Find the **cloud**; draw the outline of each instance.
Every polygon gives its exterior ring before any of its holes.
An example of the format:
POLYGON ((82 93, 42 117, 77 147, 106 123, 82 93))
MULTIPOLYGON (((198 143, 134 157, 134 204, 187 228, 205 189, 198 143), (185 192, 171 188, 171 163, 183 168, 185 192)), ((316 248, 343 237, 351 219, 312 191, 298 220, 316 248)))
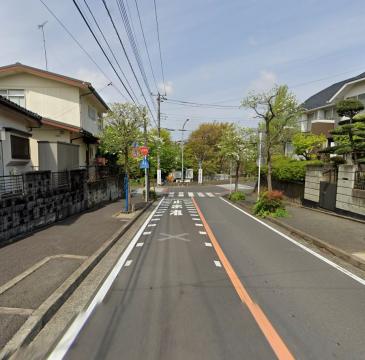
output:
POLYGON ((167 81, 166 80, 165 85, 163 83, 159 83, 158 85, 160 93, 164 93, 166 90, 166 95, 170 95, 172 94, 174 90, 173 83, 172 81, 167 81))
POLYGON ((260 91, 268 90, 274 86, 277 81, 277 76, 274 72, 265 70, 261 70, 260 73, 259 77, 251 82, 250 88, 253 90, 260 91))

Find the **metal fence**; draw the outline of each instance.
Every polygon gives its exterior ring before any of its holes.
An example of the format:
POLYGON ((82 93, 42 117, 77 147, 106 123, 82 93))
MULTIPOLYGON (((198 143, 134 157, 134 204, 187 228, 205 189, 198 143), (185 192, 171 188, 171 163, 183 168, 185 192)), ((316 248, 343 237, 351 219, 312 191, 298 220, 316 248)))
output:
POLYGON ((23 194, 24 190, 24 180, 22 175, 11 175, 7 176, 1 176, 0 179, 0 197, 2 198, 14 196, 23 194))
POLYGON ((365 171, 356 171, 355 174, 355 181, 354 188, 357 189, 365 190, 365 171))
POLYGON ((64 188, 68 188, 70 185, 69 171, 64 171, 62 172, 52 172, 52 187, 55 188, 61 189, 64 188))

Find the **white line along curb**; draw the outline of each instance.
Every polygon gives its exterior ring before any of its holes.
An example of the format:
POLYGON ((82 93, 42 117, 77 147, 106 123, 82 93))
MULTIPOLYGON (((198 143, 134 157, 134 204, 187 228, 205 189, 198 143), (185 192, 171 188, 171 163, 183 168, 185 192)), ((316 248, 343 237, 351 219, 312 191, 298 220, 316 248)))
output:
POLYGON ((48 357, 49 360, 60 360, 64 357, 88 319, 97 305, 101 303, 124 265, 126 261, 149 222, 159 207, 164 199, 162 199, 140 228, 131 241, 106 279, 85 311, 80 313, 75 319, 50 355, 48 357))
POLYGON ((337 264, 318 253, 310 249, 283 233, 269 225, 235 205, 232 204, 223 198, 221 197, 220 199, 249 217, 263 225, 292 243, 309 253, 331 266, 363 285, 365 285, 365 279, 363 279, 337 264))

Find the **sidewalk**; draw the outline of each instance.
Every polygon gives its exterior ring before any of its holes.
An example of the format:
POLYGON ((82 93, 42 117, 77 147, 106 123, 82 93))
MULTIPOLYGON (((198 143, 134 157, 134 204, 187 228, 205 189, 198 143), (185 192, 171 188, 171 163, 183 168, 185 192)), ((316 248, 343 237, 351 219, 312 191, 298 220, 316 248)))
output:
POLYGON ((41 304, 52 295, 61 284, 85 262, 97 251, 115 234, 127 226, 141 211, 131 214, 119 214, 123 207, 124 201, 118 201, 90 211, 75 215, 0 249, 0 349, 7 342, 41 304))
MULTIPOLYGON (((365 269, 365 223, 355 221, 334 215, 328 212, 318 211, 303 207, 286 204, 286 208, 289 214, 287 218, 274 218, 269 220, 304 238, 327 250, 357 266, 365 269)), ((251 209, 256 199, 253 194, 247 196, 243 204, 251 209)))

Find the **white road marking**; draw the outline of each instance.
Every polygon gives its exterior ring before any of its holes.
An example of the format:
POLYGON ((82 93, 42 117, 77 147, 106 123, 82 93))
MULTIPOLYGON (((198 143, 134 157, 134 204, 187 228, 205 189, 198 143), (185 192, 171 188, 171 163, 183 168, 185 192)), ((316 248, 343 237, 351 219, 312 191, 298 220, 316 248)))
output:
POLYGON ((216 267, 222 267, 221 263, 219 262, 221 261, 214 260, 214 263, 216 267))
POLYGON ((337 264, 318 253, 309 248, 276 229, 259 219, 233 204, 223 198, 220 199, 259 223, 286 239, 292 243, 296 245, 305 251, 311 254, 329 265, 335 268, 356 281, 365 286, 365 279, 363 279, 337 264))
POLYGON ((161 200, 159 204, 146 220, 135 235, 106 279, 85 311, 80 312, 78 316, 74 320, 71 325, 48 357, 49 360, 62 360, 90 316, 97 305, 101 303, 112 285, 115 279, 121 270, 132 250, 144 231, 148 223, 163 200, 161 200))
POLYGON ((204 193, 200 192, 199 192, 196 194, 200 197, 205 197, 204 193))
POLYGON ((212 244, 207 242, 205 242, 205 246, 208 247, 212 247, 212 244))
POLYGON ((185 196, 184 195, 184 193, 183 192, 179 192, 178 196, 181 197, 185 196))
POLYGON ((160 219, 158 218, 155 218, 151 219, 151 221, 160 221, 160 219))
POLYGON ((142 242, 140 242, 136 244, 136 247, 141 247, 145 244, 142 242))
POLYGON ((199 231, 199 234, 204 235, 208 234, 204 231, 199 231))
POLYGON ((200 218, 192 218, 193 221, 200 221, 200 218))
POLYGON ((214 194, 210 192, 208 192, 205 194, 209 196, 207 197, 214 197, 214 194))
POLYGON ((158 224, 149 224, 148 227, 154 227, 158 224))
POLYGON ((152 233, 148 231, 145 232, 143 232, 143 235, 149 235, 152 233))
POLYGON ((190 197, 194 197, 194 193, 192 192, 188 192, 188 196, 190 197))
POLYGON ((133 261, 134 260, 128 260, 126 261, 124 266, 126 267, 130 266, 133 261))
POLYGON ((170 192, 168 196, 170 197, 174 197, 175 192, 174 194, 174 192, 170 192))
POLYGON ((202 227, 203 225, 204 224, 198 223, 196 223, 195 226, 202 227))

